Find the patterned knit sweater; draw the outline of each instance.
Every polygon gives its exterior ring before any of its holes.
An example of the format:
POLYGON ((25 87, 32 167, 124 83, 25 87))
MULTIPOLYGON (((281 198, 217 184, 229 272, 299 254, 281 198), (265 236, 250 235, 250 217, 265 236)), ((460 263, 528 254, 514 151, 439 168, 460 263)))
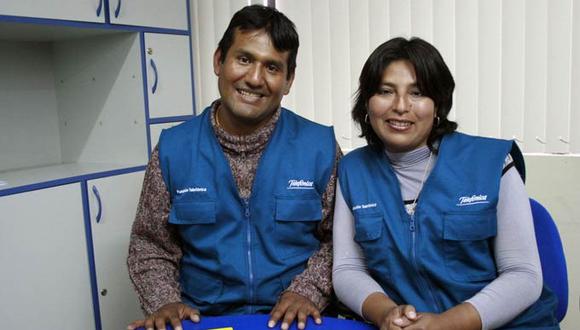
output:
MULTIPOLYGON (((179 279, 179 267, 182 254, 180 238, 175 227, 167 223, 171 206, 170 195, 163 180, 159 163, 158 149, 154 148, 146 171, 136 216, 132 230, 127 262, 130 276, 144 311, 149 315, 168 303, 181 302, 179 279)), ((332 293, 331 273, 332 269, 332 225, 336 178, 336 165, 342 154, 337 144, 335 167, 325 191, 322 196, 323 217, 317 231, 317 236, 321 242, 320 249, 311 256, 304 272, 295 277, 287 290, 301 295, 309 299, 321 310, 327 306, 332 293)), ((236 181, 239 194, 243 198, 250 196, 254 178, 259 161, 280 116, 280 108, 265 125, 249 135, 237 136, 228 133, 217 124, 215 114, 220 102, 216 101, 213 105, 211 120, 214 131, 228 161, 233 175, 236 181)))

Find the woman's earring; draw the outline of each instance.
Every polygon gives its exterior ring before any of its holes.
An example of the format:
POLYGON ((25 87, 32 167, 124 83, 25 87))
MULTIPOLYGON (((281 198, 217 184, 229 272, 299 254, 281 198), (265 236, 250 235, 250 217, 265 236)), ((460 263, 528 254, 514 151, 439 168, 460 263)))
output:
POLYGON ((368 114, 369 113, 365 114, 364 122, 367 123, 369 123, 369 118, 368 114))
POLYGON ((440 123, 440 117, 438 116, 435 117, 434 127, 438 127, 440 123))

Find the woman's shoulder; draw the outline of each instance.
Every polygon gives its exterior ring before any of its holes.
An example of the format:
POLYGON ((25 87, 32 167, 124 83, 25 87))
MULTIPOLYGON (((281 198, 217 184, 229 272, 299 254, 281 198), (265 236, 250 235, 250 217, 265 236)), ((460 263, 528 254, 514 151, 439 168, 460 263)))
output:
POLYGON ((346 152, 340 162, 351 162, 355 163, 368 160, 369 159, 373 159, 381 157, 381 151, 377 150, 377 149, 367 145, 367 146, 360 147, 346 152))

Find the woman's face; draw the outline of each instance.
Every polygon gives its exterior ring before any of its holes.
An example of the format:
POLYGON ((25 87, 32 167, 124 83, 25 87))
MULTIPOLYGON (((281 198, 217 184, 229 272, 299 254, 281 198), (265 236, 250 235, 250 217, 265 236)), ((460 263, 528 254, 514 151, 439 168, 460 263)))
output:
POLYGON ((382 81, 377 93, 368 100, 368 114, 370 123, 374 131, 381 140, 388 151, 393 152, 407 152, 425 145, 430 134, 436 114, 434 103, 432 99, 422 94, 417 85, 415 69, 408 60, 398 60, 390 63, 383 73, 382 81))

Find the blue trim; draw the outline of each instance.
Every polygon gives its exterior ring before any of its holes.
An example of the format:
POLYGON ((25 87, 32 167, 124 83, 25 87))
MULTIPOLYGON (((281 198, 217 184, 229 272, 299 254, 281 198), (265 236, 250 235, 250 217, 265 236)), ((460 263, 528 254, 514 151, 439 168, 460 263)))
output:
POLYGON ((94 248, 92 234, 90 211, 90 207, 88 197, 88 190, 87 181, 81 181, 81 187, 82 199, 85 229, 87 253, 88 258, 91 287, 93 306, 95 324, 96 330, 102 330, 98 292, 98 288, 94 255, 94 248))
POLYGON ((105 23, 87 22, 74 21, 55 19, 41 18, 14 16, 0 15, 0 22, 22 23, 31 24, 47 25, 94 29, 111 30, 116 30, 126 32, 144 32, 166 34, 185 35, 189 35, 189 31, 184 30, 139 26, 135 26, 116 24, 105 23))
POLYGON ((100 22, 91 22, 71 21, 56 19, 19 16, 0 15, 0 22, 21 23, 32 24, 47 25, 64 26, 82 28, 96 28, 101 29, 107 27, 106 23, 100 22))
POLYGON ((184 115, 182 116, 165 117, 159 118, 153 118, 149 119, 148 123, 151 124, 160 124, 172 122, 181 121, 185 121, 193 118, 196 115, 184 115))
POLYGON ((99 172, 83 175, 70 177, 42 182, 26 185, 0 190, 0 197, 15 194, 37 190, 53 187, 79 182, 86 180, 91 180, 106 177, 129 173, 136 172, 143 170, 147 167, 143 165, 128 168, 111 170, 109 171, 99 172))
POLYGON ((194 115, 198 114, 197 113, 196 105, 195 88, 194 64, 193 60, 194 58, 193 54, 192 37, 191 16, 190 1, 186 0, 188 25, 189 37, 190 61, 191 89, 192 87, 192 110, 194 115))
POLYGON ((142 74, 143 80, 143 90, 145 113, 146 127, 146 131, 147 137, 146 135, 148 150, 148 154, 150 158, 150 155, 152 150, 149 125, 150 119, 149 109, 148 86, 148 80, 146 58, 147 56, 145 46, 145 36, 143 31, 140 35, 141 59, 142 74))
POLYGON ((109 4, 109 0, 104 0, 105 2, 105 14, 106 24, 110 24, 110 15, 109 4))

